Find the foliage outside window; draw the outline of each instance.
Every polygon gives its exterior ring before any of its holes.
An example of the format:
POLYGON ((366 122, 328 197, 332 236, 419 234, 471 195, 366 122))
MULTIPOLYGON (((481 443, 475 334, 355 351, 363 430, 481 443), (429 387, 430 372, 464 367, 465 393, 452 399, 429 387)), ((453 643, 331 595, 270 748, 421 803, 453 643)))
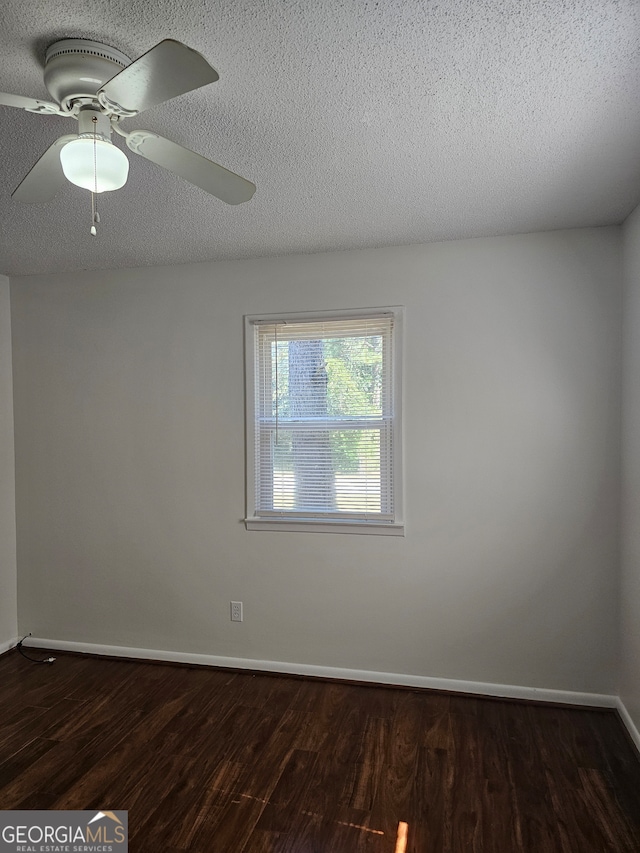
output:
POLYGON ((320 529, 318 524, 345 531, 403 533, 400 518, 400 403, 399 370, 400 309, 381 309, 375 312, 304 316, 247 317, 247 340, 248 528, 320 529))

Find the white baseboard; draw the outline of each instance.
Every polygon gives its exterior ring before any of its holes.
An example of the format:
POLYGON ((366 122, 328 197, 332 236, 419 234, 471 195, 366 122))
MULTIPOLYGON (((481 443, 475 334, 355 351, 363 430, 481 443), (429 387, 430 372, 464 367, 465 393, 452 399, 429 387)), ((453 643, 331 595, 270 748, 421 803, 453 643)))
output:
POLYGON ((82 653, 239 669, 306 676, 409 687, 423 688, 504 698, 521 699, 575 705, 609 708, 619 708, 619 697, 611 695, 465 681, 445 678, 339 668, 286 662, 257 660, 161 650, 153 650, 30 637, 25 642, 25 646, 82 653))
POLYGON ((621 699, 617 697, 616 707, 626 728, 640 754, 640 732, 636 726, 631 716, 627 710, 621 699))
POLYGON ((4 642, 0 642, 0 655, 10 650, 16 646, 20 638, 16 637, 12 639, 4 642))

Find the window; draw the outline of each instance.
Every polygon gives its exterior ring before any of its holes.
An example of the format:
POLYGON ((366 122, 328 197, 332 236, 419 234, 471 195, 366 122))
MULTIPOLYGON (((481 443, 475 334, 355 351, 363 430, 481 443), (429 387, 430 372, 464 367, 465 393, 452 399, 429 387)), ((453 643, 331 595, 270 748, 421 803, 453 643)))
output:
POLYGON ((247 411, 247 528, 355 532, 403 535, 401 507, 401 424, 400 387, 402 310, 394 307, 369 311, 246 317, 247 411))

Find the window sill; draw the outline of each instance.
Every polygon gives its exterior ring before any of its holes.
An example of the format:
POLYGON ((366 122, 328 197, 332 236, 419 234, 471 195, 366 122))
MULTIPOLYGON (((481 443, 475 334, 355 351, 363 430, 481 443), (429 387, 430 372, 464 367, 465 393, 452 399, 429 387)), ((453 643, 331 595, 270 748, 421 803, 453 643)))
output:
POLYGON ((261 518, 254 517, 245 519, 246 530, 297 532, 345 533, 352 534, 400 536, 405 536, 404 524, 396 522, 392 523, 371 521, 334 521, 306 519, 296 520, 289 518, 261 518))

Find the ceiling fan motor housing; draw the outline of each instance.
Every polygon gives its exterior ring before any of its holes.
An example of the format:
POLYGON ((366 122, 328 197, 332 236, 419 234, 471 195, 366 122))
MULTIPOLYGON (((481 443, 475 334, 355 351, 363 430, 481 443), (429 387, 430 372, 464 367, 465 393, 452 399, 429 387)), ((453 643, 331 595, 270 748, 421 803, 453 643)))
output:
POLYGON ((51 95, 65 110, 72 112, 83 104, 95 101, 98 90, 109 80, 131 63, 130 58, 114 48, 100 43, 83 39, 65 39, 54 43, 47 49, 45 61, 44 80, 47 89, 51 95))

